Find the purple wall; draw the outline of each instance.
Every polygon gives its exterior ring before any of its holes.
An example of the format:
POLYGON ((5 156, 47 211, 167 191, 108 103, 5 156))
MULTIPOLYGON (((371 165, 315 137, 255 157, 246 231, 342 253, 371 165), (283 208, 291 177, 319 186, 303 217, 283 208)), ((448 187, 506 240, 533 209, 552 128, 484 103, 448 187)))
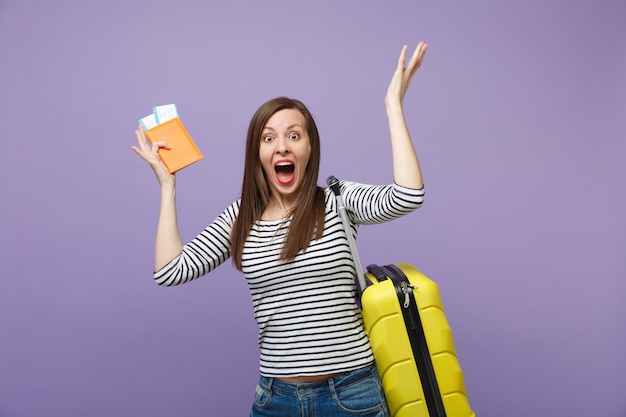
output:
POLYGON ((241 179, 244 137, 251 114, 265 99, 284 94, 302 99, 314 112, 322 133, 323 159, 321 184, 327 175, 380 184, 391 180, 390 152, 383 99, 401 44, 427 40, 430 49, 406 101, 406 113, 423 166, 427 190, 427 204, 417 213, 392 223, 361 229, 359 244, 363 263, 411 262, 439 282, 473 406, 480 416, 625 416, 626 223, 624 215, 626 75, 626 7, 619 1, 458 2, 456 6, 406 1, 227 2, 33 1, 0 1, 0 218, 2 283, 0 289, 0 417, 59 416, 247 416, 257 375, 256 333, 246 284, 228 263, 206 278, 174 289, 161 288, 150 282, 159 190, 150 169, 132 151, 136 121, 156 104, 177 103, 184 123, 205 154, 205 160, 178 174, 178 200, 182 237, 189 240, 237 196, 241 179))

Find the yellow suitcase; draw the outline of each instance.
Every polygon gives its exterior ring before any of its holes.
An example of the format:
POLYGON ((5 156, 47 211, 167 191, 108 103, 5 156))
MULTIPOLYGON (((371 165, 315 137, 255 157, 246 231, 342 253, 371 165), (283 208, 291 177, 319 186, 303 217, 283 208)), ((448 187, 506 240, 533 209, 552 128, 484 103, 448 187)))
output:
POLYGON ((366 275, 370 285, 363 291, 361 299, 363 320, 371 344, 391 415, 395 417, 475 417, 467 397, 462 371, 457 358, 452 333, 444 312, 437 284, 408 263, 381 267, 370 264, 366 275))
MULTIPOLYGON (((356 272, 355 281, 357 289, 356 303, 361 309, 365 327, 382 382, 391 417, 475 417, 468 400, 462 371, 457 357, 451 330, 444 312, 437 284, 411 265, 405 264, 381 266, 369 265, 367 274, 363 273, 354 238, 351 233, 346 233, 356 272)), ((326 181, 336 196, 338 213, 345 231, 351 230, 341 194, 339 181, 332 176, 326 181)))

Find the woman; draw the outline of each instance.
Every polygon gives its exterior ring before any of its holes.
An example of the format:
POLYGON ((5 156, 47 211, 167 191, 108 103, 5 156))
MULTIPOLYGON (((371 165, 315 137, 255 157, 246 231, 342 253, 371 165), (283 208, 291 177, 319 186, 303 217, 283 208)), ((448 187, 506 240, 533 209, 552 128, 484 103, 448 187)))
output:
MULTIPOLYGON (((167 143, 147 144, 142 128, 136 131, 139 146, 133 148, 154 170, 161 188, 161 202, 156 241, 154 278, 158 285, 179 285, 208 273, 231 257, 235 265, 245 275, 252 295, 255 318, 259 326, 260 375, 250 416, 297 416, 301 414, 331 416, 387 416, 388 412, 373 357, 354 298, 354 270, 347 241, 330 191, 317 186, 320 157, 319 133, 310 112, 300 101, 279 96, 263 104, 252 117, 247 136, 245 167, 241 198, 233 203, 192 241, 183 246, 178 232, 175 199, 175 176, 168 173, 157 154, 160 147, 167 148, 167 143)), ((341 185, 345 204, 355 233, 358 225, 384 222, 415 210, 423 201, 423 183, 420 167, 403 114, 403 100, 411 80, 422 61, 428 45, 420 43, 405 67, 407 47, 403 47, 385 99, 392 145, 394 183, 386 186, 372 186, 343 181, 341 185)))

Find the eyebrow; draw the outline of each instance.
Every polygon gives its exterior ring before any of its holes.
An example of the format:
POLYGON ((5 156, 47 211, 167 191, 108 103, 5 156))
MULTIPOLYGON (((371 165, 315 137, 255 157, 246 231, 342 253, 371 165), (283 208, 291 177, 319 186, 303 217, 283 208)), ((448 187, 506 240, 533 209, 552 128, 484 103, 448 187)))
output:
MULTIPOLYGON (((289 126, 288 126, 286 130, 290 130, 294 128, 295 127, 299 127, 299 128, 304 130, 304 129, 300 124, 296 123, 289 126)), ((263 130, 263 131, 267 130, 276 131, 276 129, 275 129, 270 126, 265 126, 263 130)))

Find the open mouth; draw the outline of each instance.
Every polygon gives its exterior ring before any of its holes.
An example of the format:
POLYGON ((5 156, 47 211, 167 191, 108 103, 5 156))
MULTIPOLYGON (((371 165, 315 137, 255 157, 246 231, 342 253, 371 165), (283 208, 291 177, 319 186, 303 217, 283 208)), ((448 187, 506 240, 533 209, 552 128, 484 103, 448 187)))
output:
POLYGON ((274 166, 278 182, 284 185, 287 185, 292 183, 295 177, 295 166, 293 162, 289 161, 278 161, 274 166))

